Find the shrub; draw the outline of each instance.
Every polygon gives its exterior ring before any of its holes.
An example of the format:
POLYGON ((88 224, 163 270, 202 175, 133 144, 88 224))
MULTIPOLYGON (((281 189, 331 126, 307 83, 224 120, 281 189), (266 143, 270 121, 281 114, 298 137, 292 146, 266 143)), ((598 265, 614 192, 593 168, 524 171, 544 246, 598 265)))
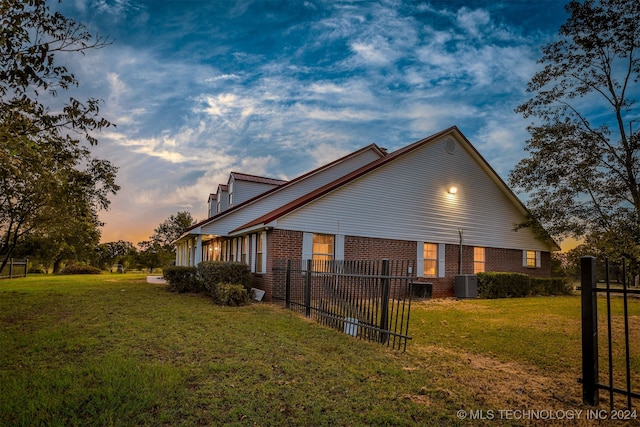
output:
POLYGON ((247 290, 242 284, 218 283, 215 287, 215 294, 214 299, 217 304, 228 306, 239 306, 249 304, 249 294, 247 290))
POLYGON ((529 275, 518 273, 484 272, 486 273, 478 273, 478 297, 491 299, 494 298, 521 297, 528 296, 531 289, 529 275))
POLYGON ((530 278, 531 283, 532 295, 542 295, 546 296, 557 295, 569 295, 573 293, 573 288, 568 278, 530 278))
POLYGON ((87 265, 73 264, 65 267, 60 273, 64 275, 67 274, 101 274, 101 270, 99 268, 87 265))
POLYGON ((490 299, 494 298, 523 297, 537 295, 542 295, 546 296, 555 295, 568 295, 572 293, 572 287, 568 279, 564 278, 541 278, 531 277, 525 274, 519 273, 510 273, 487 272, 483 273, 478 273, 478 294, 480 298, 486 298, 490 299))
POLYGON ((195 293, 204 291, 202 282, 197 276, 197 271, 196 267, 180 266, 174 266, 163 269, 163 276, 168 283, 168 289, 172 292, 180 292, 178 293, 193 292, 195 293))
POLYGON ((253 277, 247 264, 240 262, 204 261, 198 264, 197 273, 203 282, 204 288, 208 291, 215 297, 216 288, 219 283, 229 283, 242 285, 248 293, 253 284, 253 277))

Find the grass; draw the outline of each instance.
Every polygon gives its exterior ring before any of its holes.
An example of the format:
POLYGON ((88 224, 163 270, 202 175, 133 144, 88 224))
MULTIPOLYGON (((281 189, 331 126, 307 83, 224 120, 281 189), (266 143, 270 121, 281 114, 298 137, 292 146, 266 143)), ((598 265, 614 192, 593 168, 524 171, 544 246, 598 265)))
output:
MULTIPOLYGON (((196 425, 470 425, 457 417, 457 410, 544 409, 581 410, 581 389, 576 380, 580 375, 580 310, 578 297, 546 297, 513 300, 435 301, 414 303, 409 331, 412 336, 406 354, 341 334, 271 304, 258 304, 237 308, 218 307, 206 296, 168 293, 164 287, 147 284, 142 274, 86 276, 40 276, 0 281, 0 426, 58 425, 63 426, 196 425)), ((475 425, 528 425, 530 421, 495 420, 473 421, 475 425)), ((630 302, 631 324, 637 323, 640 303, 630 302)), ((632 368, 640 372, 636 357, 632 368)), ((616 301, 615 312, 622 310, 616 301)))

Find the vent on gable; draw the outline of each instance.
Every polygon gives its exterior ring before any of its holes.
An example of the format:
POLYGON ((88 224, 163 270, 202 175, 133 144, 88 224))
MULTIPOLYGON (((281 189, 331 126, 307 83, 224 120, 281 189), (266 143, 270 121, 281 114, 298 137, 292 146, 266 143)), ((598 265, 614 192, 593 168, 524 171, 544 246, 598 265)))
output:
POLYGON ((456 148, 456 144, 454 140, 450 138, 449 138, 444 141, 444 146, 445 150, 448 154, 452 154, 454 153, 456 148))

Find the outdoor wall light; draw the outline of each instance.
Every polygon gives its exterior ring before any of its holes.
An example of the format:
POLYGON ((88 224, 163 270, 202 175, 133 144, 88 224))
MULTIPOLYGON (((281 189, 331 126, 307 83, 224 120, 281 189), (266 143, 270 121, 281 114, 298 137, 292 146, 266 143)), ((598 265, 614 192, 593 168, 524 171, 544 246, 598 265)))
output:
POLYGON ((457 187, 453 186, 451 186, 448 191, 449 194, 456 194, 458 190, 457 187))

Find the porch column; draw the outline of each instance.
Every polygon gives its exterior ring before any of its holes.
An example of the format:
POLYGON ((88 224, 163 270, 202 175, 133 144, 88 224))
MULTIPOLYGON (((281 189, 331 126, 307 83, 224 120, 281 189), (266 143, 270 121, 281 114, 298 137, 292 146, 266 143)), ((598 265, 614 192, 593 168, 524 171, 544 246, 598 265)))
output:
POLYGON ((194 242, 194 239, 190 239, 189 242, 190 242, 189 247, 189 261, 188 265, 191 266, 195 266, 195 254, 196 250, 194 242))
POLYGON ((202 235, 198 235, 196 239, 194 262, 193 266, 194 265, 195 266, 199 265, 197 264, 202 261, 202 235))

